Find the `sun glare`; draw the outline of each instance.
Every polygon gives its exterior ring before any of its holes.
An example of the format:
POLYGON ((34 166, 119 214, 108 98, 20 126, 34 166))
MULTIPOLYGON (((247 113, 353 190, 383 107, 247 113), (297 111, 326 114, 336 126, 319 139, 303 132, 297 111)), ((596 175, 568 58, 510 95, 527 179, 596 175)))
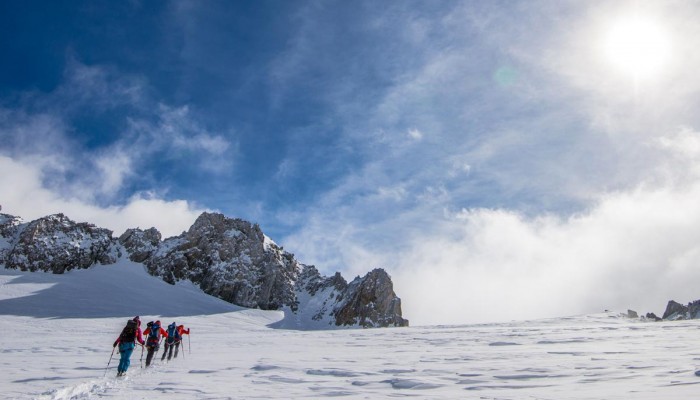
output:
POLYGON ((606 35, 605 48, 606 56, 613 66, 621 72, 632 76, 636 81, 651 78, 660 73, 668 62, 671 49, 671 44, 667 34, 656 21, 637 17, 619 20, 615 23, 606 35))

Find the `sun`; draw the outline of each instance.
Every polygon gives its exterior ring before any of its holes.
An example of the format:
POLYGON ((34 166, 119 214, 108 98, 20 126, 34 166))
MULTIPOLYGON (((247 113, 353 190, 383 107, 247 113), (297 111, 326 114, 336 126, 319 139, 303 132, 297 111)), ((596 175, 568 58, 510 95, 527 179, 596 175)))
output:
POLYGON ((618 71, 629 75, 636 81, 653 78, 663 71, 664 67, 668 64, 671 52, 671 41, 667 33, 656 20, 636 16, 617 20, 610 28, 605 37, 604 47, 607 59, 618 71))

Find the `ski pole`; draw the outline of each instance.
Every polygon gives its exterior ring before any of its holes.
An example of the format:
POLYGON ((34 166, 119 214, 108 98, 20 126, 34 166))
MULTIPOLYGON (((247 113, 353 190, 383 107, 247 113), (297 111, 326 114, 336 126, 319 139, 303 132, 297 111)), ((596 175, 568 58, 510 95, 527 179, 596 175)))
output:
POLYGON ((142 369, 143 367, 143 356, 144 348, 145 346, 141 344, 139 344, 141 347, 142 348, 140 360, 141 366, 142 369))
POLYGON ((184 361, 185 356, 184 353, 185 355, 184 346, 184 342, 183 344, 181 339, 179 343, 180 344, 181 344, 183 348, 183 350, 182 355, 184 361))
POLYGON ((188 348, 191 355, 191 333, 188 333, 188 348))
POLYGON ((116 346, 114 346, 108 362, 107 366, 103 375, 103 379, 105 377, 112 358, 115 350, 116 348, 116 346))

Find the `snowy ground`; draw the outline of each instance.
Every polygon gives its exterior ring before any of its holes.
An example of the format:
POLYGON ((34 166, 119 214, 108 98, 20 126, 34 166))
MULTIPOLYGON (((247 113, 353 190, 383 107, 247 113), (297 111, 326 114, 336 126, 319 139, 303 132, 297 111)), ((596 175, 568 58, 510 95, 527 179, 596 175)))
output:
POLYGON ((267 326, 283 318, 281 313, 241 309, 205 295, 188 285, 171 286, 147 275, 140 265, 127 263, 58 275, 0 270, 0 398, 80 399, 91 398, 165 399, 184 398, 220 399, 317 398, 338 397, 370 399, 404 397, 439 399, 697 399, 700 380, 694 373, 700 366, 698 321, 649 323, 602 315, 500 324, 362 330, 302 331, 272 329, 267 326), (105 372, 112 344, 128 317, 138 314, 145 320, 159 318, 166 324, 175 321, 192 327, 191 351, 166 364, 159 361, 148 369, 140 369, 140 351, 135 351, 127 379, 114 378, 118 355, 105 372))

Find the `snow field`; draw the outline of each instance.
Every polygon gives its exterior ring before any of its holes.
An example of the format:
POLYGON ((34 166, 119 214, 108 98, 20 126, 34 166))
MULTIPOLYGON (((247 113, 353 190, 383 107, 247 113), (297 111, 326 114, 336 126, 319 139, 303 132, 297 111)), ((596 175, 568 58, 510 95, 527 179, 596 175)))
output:
POLYGON ((283 319, 282 312, 240 309, 205 295, 189 285, 171 286, 147 275, 139 265, 127 263, 58 275, 0 270, 0 328, 3 333, 0 361, 0 386, 3 398, 72 399, 106 398, 129 399, 274 399, 339 397, 363 399, 406 397, 433 399, 689 399, 697 397, 700 380, 694 373, 700 362, 698 321, 653 323, 626 319, 607 314, 546 320, 481 325, 311 331, 272 329, 267 326, 283 319), (140 348, 135 349, 126 379, 116 378, 117 352, 103 378, 113 343, 127 319, 138 313, 143 321, 159 318, 164 325, 174 321, 192 328, 191 351, 169 362, 161 362, 159 353, 152 367, 140 369, 140 348), (114 301, 124 296, 137 296, 138 302, 114 301), (75 290, 83 293, 75 303, 68 295, 75 290))

